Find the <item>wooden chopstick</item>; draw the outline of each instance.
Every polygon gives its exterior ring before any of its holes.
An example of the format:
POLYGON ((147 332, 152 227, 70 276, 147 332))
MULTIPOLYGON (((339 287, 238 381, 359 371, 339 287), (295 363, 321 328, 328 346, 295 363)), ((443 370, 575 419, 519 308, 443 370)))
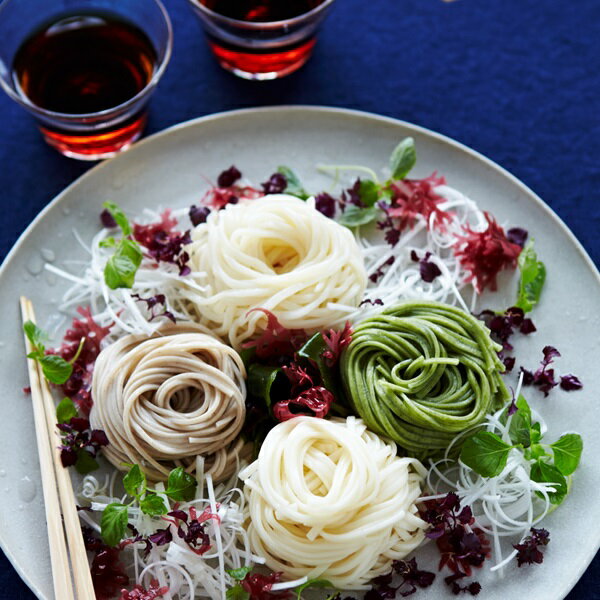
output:
MULTIPOLYGON (((58 430, 54 401, 47 382, 37 361, 28 358, 28 367, 32 393, 38 449, 44 493, 55 595, 57 600, 69 600, 74 599, 64 535, 61 525, 61 511, 68 543, 71 566, 76 587, 78 600, 95 600, 95 594, 78 516, 75 498, 70 477, 67 469, 63 467, 60 456, 60 434, 58 430)), ((22 296, 20 300, 23 322, 30 320, 35 323, 35 317, 32 302, 22 296)), ((27 352, 31 352, 29 340, 25 337, 27 352)))

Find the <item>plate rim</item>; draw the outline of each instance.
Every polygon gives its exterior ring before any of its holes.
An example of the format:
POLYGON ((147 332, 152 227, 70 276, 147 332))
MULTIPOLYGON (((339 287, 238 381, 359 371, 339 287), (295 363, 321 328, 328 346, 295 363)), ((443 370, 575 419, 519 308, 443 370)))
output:
MULTIPOLYGON (((187 120, 173 125, 152 134, 136 143, 124 153, 97 164, 78 177, 48 202, 19 236, 4 258, 0 267, 0 281, 9 264, 25 243, 30 234, 51 210, 73 189, 125 154, 136 153, 137 149, 150 144, 160 144, 163 139, 175 134, 180 130, 194 128, 207 123, 241 116, 251 118, 255 114, 269 113, 298 112, 351 117, 403 127, 440 142, 471 157, 506 178, 540 208, 558 225, 574 246, 600 286, 600 271, 582 244, 557 213, 536 194, 533 190, 505 168, 483 154, 448 136, 419 125, 400 119, 367 111, 331 106, 291 104, 287 105, 263 106, 238 109, 213 113, 187 120)), ((41 600, 47 599, 15 560, 14 556, 8 547, 2 531, 0 531, 0 547, 16 572, 27 585, 35 596, 41 600)), ((600 548, 600 531, 595 546, 568 581, 562 588, 560 598, 564 599, 574 587, 591 563, 600 548)))

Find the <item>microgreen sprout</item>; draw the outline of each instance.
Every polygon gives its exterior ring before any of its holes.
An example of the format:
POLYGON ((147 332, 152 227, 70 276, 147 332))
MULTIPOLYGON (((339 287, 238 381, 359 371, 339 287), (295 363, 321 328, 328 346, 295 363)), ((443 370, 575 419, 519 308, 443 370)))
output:
POLYGON ((146 476, 138 465, 130 465, 129 471, 123 478, 123 485, 127 494, 133 498, 128 504, 112 502, 103 511, 101 522, 101 532, 102 538, 107 545, 112 547, 117 545, 125 535, 129 519, 128 514, 129 508, 137 502, 142 512, 150 516, 161 516, 167 514, 169 507, 160 494, 163 494, 175 501, 189 501, 193 499, 196 489, 196 480, 180 466, 172 470, 169 474, 165 491, 159 492, 148 487, 146 476))

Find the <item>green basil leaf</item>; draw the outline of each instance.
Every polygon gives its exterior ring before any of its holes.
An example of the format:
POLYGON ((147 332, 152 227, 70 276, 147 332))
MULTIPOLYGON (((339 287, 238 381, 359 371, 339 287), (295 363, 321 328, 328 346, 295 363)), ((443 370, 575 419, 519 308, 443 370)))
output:
POLYGON ((134 282, 136 273, 141 263, 143 256, 139 245, 135 242, 130 240, 124 239, 119 244, 114 255, 108 259, 104 271, 105 282, 110 289, 124 288, 131 288, 134 282))
POLYGON ((531 436, 531 443, 533 444, 537 444, 542 439, 541 428, 540 423, 537 422, 532 425, 530 434, 531 436))
POLYGON ((283 193, 292 195, 304 200, 308 199, 310 196, 303 187, 299 179, 295 173, 291 168, 282 165, 277 168, 278 172, 286 177, 287 182, 287 186, 283 193))
POLYGON ((412 137, 407 137, 395 147, 390 158, 390 167, 392 179, 399 180, 405 178, 416 163, 416 152, 414 140, 412 137))
POLYGON ((252 570, 252 566, 246 566, 238 568, 225 570, 234 580, 238 581, 242 581, 252 570))
POLYGON ((243 588, 241 584, 237 584, 226 591, 226 600, 250 600, 250 594, 245 590, 243 588))
POLYGON ((542 457, 549 456, 549 455, 545 450, 543 445, 535 443, 530 446, 530 453, 529 457, 533 460, 536 460, 542 457))
POLYGON ((130 469, 128 473, 123 477, 123 483, 125 490, 130 496, 138 498, 146 491, 147 483, 146 477, 139 466, 140 465, 135 464, 130 469))
POLYGON ((119 503, 111 503, 103 511, 101 519, 101 536, 103 540, 108 546, 113 547, 117 545, 123 538, 125 534, 128 522, 128 507, 119 503))
POLYGON ((178 467, 171 471, 168 478, 166 494, 170 499, 177 501, 190 501, 195 497, 197 483, 194 477, 188 473, 181 467, 178 467))
POLYGON ((532 238, 525 246, 521 252, 518 259, 518 265, 521 275, 519 285, 517 301, 515 305, 520 308, 525 312, 530 312, 539 300, 546 276, 546 269, 544 263, 538 260, 537 255, 533 247, 534 243, 532 238))
POLYGON ((244 348, 238 353, 244 364, 244 365, 248 371, 249 367, 253 362, 256 355, 256 347, 250 348, 244 348))
MULTIPOLYGON (((531 479, 539 483, 551 483, 557 491, 548 493, 551 504, 557 505, 562 503, 568 492, 568 488, 566 480, 556 467, 540 460, 532 464, 530 475, 531 479)), ((541 493, 536 493, 541 497, 541 493)))
POLYGON ((83 475, 87 474, 94 471, 99 468, 99 463, 89 452, 84 449, 80 449, 77 453, 77 459, 75 465, 77 472, 83 475))
POLYGON ((151 516, 158 516, 163 515, 167 513, 169 509, 166 505, 164 499, 158 495, 153 493, 148 493, 140 502, 140 508, 144 514, 151 516))
POLYGON ((113 248, 117 246, 118 244, 114 237, 109 237, 102 240, 99 243, 99 247, 104 248, 113 248))
POLYGON ((325 579, 309 579, 308 581, 294 589, 297 596, 297 600, 301 600, 301 596, 302 592, 308 588, 332 588, 334 587, 331 582, 325 579))
POLYGON ((78 416, 78 411, 73 401, 69 397, 64 397, 57 406, 56 410, 56 414, 57 422, 60 424, 66 423, 71 420, 71 418, 78 416))
POLYGON ((34 323, 30 319, 24 323, 23 328, 26 335, 31 344, 34 348, 36 350, 43 354, 45 350, 44 343, 48 338, 48 335, 40 328, 34 323))
POLYGON ((70 377, 73 370, 73 366, 58 355, 51 354, 38 358, 40 364, 45 378, 50 382, 59 385, 64 384, 70 377))
MULTIPOLYGON (((253 363, 248 369, 247 389, 250 395, 264 400, 266 405, 270 410, 273 402, 272 401, 271 393, 273 386, 278 378, 283 372, 281 368, 253 363)), ((287 378, 282 378, 287 382, 287 378)))
POLYGON ((362 202, 365 206, 370 207, 374 206, 378 202, 379 196, 380 186, 375 182, 371 180, 360 180, 360 186, 359 195, 362 202))
POLYGON ((527 402, 523 396, 520 395, 516 402, 517 412, 513 414, 509 430, 509 435, 514 444, 521 444, 524 448, 528 448, 531 444, 531 435, 532 419, 531 410, 527 402))
POLYGON ((484 477, 493 477, 499 475, 506 465, 508 456, 511 446, 507 444, 498 436, 490 432, 483 431, 475 434, 466 439, 461 450, 460 458, 462 462, 484 477))
POLYGON ((570 475, 577 469, 583 448, 583 442, 581 436, 574 433, 562 435, 557 441, 550 445, 554 454, 554 465, 562 475, 566 476, 570 475))
POLYGON ((108 210, 111 215, 115 221, 122 231, 123 235, 126 236, 130 235, 132 233, 132 229, 128 219, 122 210, 117 204, 110 202, 104 202, 103 207, 108 210))
POLYGON ((338 220, 340 224, 350 228, 355 227, 373 222, 380 216, 381 212, 379 208, 375 206, 365 208, 361 208, 354 205, 349 205, 338 220))

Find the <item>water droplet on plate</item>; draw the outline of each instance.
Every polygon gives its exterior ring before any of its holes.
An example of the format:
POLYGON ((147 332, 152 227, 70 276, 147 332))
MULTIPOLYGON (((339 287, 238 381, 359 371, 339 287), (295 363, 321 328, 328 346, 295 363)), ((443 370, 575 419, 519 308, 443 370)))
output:
POLYGON ((21 501, 28 503, 32 501, 35 497, 37 492, 36 485, 28 476, 24 476, 18 483, 17 490, 18 488, 18 496, 21 501))
POLYGON ((43 248, 41 251, 42 257, 48 262, 53 262, 56 258, 55 252, 51 249, 43 248))
POLYGON ((6 475, 6 471, 3 469, 1 469, 0 472, 0 477, 5 477, 6 475))
POLYGON ((36 275, 42 272, 44 266, 44 262, 41 256, 37 254, 32 255, 29 260, 27 265, 27 269, 31 275, 36 275))
POLYGON ((4 490, 7 494, 8 493, 10 492, 10 489, 11 488, 8 487, 4 488, 4 490))
POLYGON ((52 273, 48 271, 46 271, 44 275, 45 280, 48 285, 50 286, 54 286, 55 285, 57 281, 57 276, 52 273))
POLYGON ((21 511, 25 510, 24 509, 24 504, 23 506, 22 504, 18 506, 18 510, 21 511))
POLYGON ((27 464, 28 461, 27 460, 25 457, 22 457, 21 460, 22 464, 27 464))
POLYGON ((65 216, 70 214, 71 211, 70 210, 68 207, 63 207, 62 211, 65 216))

